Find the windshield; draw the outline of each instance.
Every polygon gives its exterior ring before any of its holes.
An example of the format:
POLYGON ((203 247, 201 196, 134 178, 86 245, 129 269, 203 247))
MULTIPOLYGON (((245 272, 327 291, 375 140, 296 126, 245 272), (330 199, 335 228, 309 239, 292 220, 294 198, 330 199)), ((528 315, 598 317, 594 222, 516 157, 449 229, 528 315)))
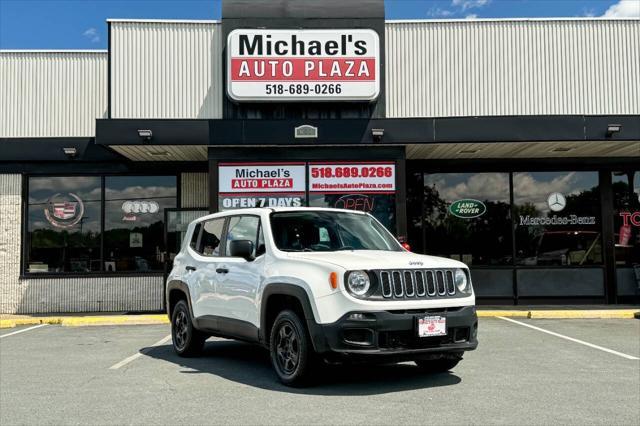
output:
POLYGON ((370 216, 359 214, 343 212, 319 211, 295 211, 291 212, 272 213, 271 218, 271 227, 276 246, 283 251, 327 251, 350 250, 369 250, 402 251, 401 247, 383 226, 370 216))

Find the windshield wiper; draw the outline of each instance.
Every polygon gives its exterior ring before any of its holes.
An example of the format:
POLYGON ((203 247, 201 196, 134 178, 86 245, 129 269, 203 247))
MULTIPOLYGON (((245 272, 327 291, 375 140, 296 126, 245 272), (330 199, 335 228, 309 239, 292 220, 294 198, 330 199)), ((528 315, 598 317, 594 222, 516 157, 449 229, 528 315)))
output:
POLYGON ((355 248, 351 246, 344 246, 337 248, 336 251, 342 251, 351 250, 355 250, 355 248))

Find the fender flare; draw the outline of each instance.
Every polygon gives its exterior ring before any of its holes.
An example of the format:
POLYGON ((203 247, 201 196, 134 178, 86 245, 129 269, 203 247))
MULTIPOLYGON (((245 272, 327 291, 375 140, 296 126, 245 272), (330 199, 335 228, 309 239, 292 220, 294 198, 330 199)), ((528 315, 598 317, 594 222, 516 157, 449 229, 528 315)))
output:
POLYGON ((316 352, 324 352, 328 349, 322 326, 317 323, 314 314, 307 291, 302 287, 292 284, 285 284, 273 283, 266 286, 262 292, 260 314, 260 328, 259 339, 264 346, 268 346, 269 336, 264 335, 267 328, 267 306, 270 296, 277 295, 284 295, 293 297, 299 301, 302 307, 310 338, 316 352))
POLYGON ((178 280, 172 280, 167 283, 166 290, 166 311, 170 321, 171 321, 171 317, 170 294, 175 290, 179 291, 183 293, 187 301, 188 306, 190 315, 192 322, 195 321, 189 289, 187 284, 182 281, 178 280))

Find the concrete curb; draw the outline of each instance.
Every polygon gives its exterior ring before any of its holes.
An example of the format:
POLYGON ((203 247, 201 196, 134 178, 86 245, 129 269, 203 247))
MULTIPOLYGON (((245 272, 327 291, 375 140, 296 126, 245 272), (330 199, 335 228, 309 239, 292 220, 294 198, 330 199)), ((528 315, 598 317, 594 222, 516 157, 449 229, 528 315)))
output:
POLYGON ((4 319, 0 320, 0 329, 5 328, 12 328, 17 326, 28 325, 50 324, 74 327, 75 326, 93 326, 116 325, 141 325, 170 324, 166 314, 156 314, 154 315, 118 315, 96 316, 71 316, 49 317, 36 317, 9 319, 4 319))
POLYGON ((640 313, 640 311, 633 309, 606 309, 602 310, 531 310, 527 311, 509 310, 477 310, 478 317, 515 317, 537 319, 633 319, 636 314, 640 313))
MULTIPOLYGON (((169 324, 169 320, 166 314, 154 314, 152 315, 133 315, 75 316, 30 317, 0 320, 0 329, 26 325, 52 324, 72 327, 83 326, 130 325, 148 325, 169 324)), ((484 310, 480 309, 476 312, 480 318, 503 317, 541 319, 627 319, 640 318, 640 311, 633 309, 589 310, 484 310)))

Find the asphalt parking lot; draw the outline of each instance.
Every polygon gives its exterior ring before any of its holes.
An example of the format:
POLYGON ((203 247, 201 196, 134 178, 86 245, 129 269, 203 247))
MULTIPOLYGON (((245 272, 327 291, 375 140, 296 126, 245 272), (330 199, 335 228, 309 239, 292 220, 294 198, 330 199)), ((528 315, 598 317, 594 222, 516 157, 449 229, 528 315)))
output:
POLYGON ((203 358, 180 359, 172 352, 168 326, 66 327, 48 325, 0 330, 0 424, 201 424, 222 423, 245 424, 532 424, 640 424, 640 320, 519 320, 515 322, 497 318, 480 320, 480 349, 466 355, 465 360, 450 373, 428 375, 411 364, 359 367, 330 367, 314 387, 299 389, 286 388, 277 382, 265 351, 247 344, 217 339, 208 340, 203 358))

